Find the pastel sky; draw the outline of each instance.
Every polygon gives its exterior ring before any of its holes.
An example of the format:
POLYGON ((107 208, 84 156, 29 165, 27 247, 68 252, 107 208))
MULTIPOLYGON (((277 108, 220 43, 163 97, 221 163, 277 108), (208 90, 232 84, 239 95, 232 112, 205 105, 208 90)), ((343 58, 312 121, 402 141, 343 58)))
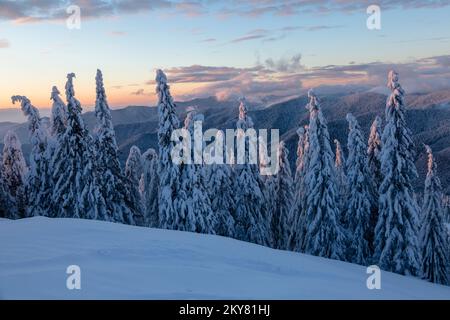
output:
POLYGON ((375 88, 384 87, 387 71, 394 66, 400 73, 401 80, 408 91, 426 91, 450 88, 450 1, 412 0, 395 1, 391 0, 366 1, 330 0, 246 0, 192 0, 188 1, 170 0, 0 0, 0 108, 12 108, 10 97, 14 94, 26 95, 38 107, 50 107, 50 88, 56 84, 63 93, 67 72, 76 72, 75 88, 77 96, 85 106, 93 105, 95 98, 95 75, 97 67, 103 71, 110 104, 114 107, 155 104, 154 81, 155 68, 166 70, 175 99, 184 100, 194 97, 215 96, 221 99, 240 96, 256 99, 269 95, 291 96, 311 87, 365 85, 375 88), (375 3, 381 7, 381 30, 369 30, 366 25, 367 7, 375 3), (81 8, 81 29, 70 29, 66 27, 67 14, 66 9, 73 4, 81 8))

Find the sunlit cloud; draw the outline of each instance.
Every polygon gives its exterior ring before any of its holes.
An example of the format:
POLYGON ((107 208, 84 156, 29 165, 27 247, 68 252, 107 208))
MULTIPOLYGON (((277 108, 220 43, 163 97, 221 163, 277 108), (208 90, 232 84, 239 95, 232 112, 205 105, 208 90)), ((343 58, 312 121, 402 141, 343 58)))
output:
MULTIPOLYGON (((330 86, 351 87, 359 86, 367 90, 380 91, 385 91, 386 76, 389 70, 394 68, 400 73, 403 86, 410 92, 425 92, 450 88, 450 56, 440 56, 427 58, 405 63, 374 62, 365 64, 331 65, 315 67, 307 67, 301 64, 301 54, 279 59, 268 58, 263 62, 254 67, 245 68, 223 67, 216 67, 196 65, 186 67, 170 68, 166 70, 170 83, 190 85, 191 90, 178 97, 182 99, 189 99, 197 97, 205 97, 213 95, 220 99, 226 99, 246 96, 254 100, 263 100, 267 95, 282 96, 289 96, 298 95, 312 87, 330 86)), ((147 85, 153 85, 152 80, 147 85)))

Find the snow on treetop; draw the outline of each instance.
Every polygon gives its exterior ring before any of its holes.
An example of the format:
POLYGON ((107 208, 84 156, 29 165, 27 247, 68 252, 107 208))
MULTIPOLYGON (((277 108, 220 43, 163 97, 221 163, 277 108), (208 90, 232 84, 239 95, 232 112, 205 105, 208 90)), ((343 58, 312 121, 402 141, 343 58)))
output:
POLYGON ((346 115, 346 119, 349 123, 351 129, 355 128, 356 124, 357 126, 357 121, 355 117, 354 118, 353 114, 349 113, 346 115))
POLYGON ((429 156, 432 156, 432 151, 429 145, 425 145, 426 152, 427 152, 429 156))
POLYGON ((310 111, 314 110, 318 110, 319 108, 318 103, 318 99, 313 89, 310 89, 308 92, 309 103, 307 104, 306 109, 310 111))
POLYGON ((164 72, 160 69, 159 68, 156 72, 156 79, 155 79, 158 84, 167 84, 167 78, 164 72))
POLYGON ((52 89, 51 95, 51 99, 54 100, 56 99, 59 94, 60 96, 60 92, 56 86, 53 86, 52 89))
POLYGON ((75 95, 73 84, 73 78, 77 77, 76 76, 74 73, 70 73, 66 75, 68 80, 65 87, 66 91, 67 98, 72 97, 75 95))
POLYGON ((103 78, 102 73, 100 69, 97 69, 96 78, 96 83, 97 95, 100 95, 105 96, 105 92, 103 82, 103 78))
POLYGON ((30 124, 33 129, 31 130, 35 130, 38 126, 38 122, 40 122, 40 117, 39 110, 31 104, 31 102, 26 96, 14 95, 16 96, 12 96, 12 102, 14 105, 17 101, 21 103, 21 108, 24 114, 29 118, 30 124))
POLYGON ((184 121, 184 127, 185 129, 189 129, 190 128, 193 121, 194 121, 193 118, 194 120, 195 111, 192 111, 188 112, 184 121))
POLYGON ((12 103, 15 104, 17 102, 22 102, 20 103, 25 104, 30 103, 30 101, 27 97, 18 95, 15 95, 11 97, 12 103))
POLYGON ((388 74, 388 88, 390 88, 392 90, 396 88, 399 80, 399 76, 397 72, 393 70, 390 70, 388 74))
POLYGON ((4 145, 7 146, 11 147, 13 149, 17 150, 21 149, 21 143, 17 135, 14 131, 10 130, 8 130, 4 138, 4 145))
POLYGON ((424 145, 427 153, 428 155, 428 162, 427 166, 428 168, 428 172, 430 172, 434 171, 436 164, 435 164, 433 155, 431 147, 428 145, 424 145))
POLYGON ((380 116, 376 116, 374 122, 372 122, 376 125, 380 125, 381 127, 382 121, 382 120, 380 116))

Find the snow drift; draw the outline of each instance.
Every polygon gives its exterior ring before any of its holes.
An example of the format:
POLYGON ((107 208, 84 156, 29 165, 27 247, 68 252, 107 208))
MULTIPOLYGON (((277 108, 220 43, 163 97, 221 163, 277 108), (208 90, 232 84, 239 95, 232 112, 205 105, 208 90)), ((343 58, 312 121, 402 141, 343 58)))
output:
POLYGON ((450 299, 450 287, 440 286, 414 278, 383 272, 381 276, 381 290, 369 290, 366 286, 366 267, 292 252, 281 251, 221 237, 173 231, 152 229, 95 221, 67 219, 51 219, 39 217, 14 221, 0 219, 0 298, 5 299, 224 299, 450 299), (69 265, 78 265, 81 269, 81 290, 67 290, 66 285, 67 275, 66 270, 69 265))

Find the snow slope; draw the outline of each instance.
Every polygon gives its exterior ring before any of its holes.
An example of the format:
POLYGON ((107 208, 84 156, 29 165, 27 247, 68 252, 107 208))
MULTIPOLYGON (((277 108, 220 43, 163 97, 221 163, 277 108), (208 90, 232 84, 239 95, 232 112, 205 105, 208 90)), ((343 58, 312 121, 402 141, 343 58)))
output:
POLYGON ((450 299, 450 288, 382 271, 381 290, 368 290, 366 286, 366 268, 355 265, 296 253, 280 251, 221 237, 135 227, 95 221, 64 219, 33 218, 16 221, 0 219, 0 298, 7 299, 25 298, 66 299, 241 299, 450 299), (79 265, 81 269, 81 290, 70 291, 66 287, 66 268, 70 265, 79 265))

